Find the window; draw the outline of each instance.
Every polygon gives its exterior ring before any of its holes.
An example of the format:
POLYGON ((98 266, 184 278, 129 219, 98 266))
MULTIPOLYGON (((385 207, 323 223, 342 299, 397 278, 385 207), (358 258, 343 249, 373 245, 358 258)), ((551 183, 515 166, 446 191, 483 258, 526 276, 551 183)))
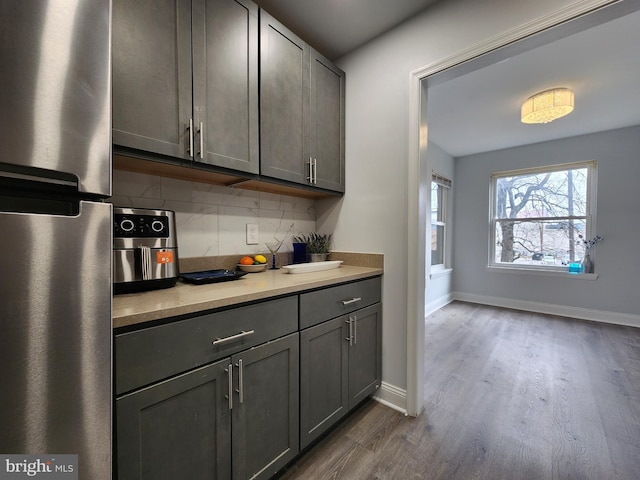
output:
POLYGON ((448 192, 451 186, 451 180, 434 173, 432 176, 431 189, 431 266, 440 266, 444 267, 445 261, 445 239, 448 192))
POLYGON ((490 266, 511 266, 515 268, 539 268, 564 269, 569 262, 580 261, 585 252, 579 237, 592 238, 593 214, 595 210, 595 186, 596 162, 581 162, 583 163, 559 165, 533 169, 496 173, 492 175, 492 224, 490 230, 490 266))

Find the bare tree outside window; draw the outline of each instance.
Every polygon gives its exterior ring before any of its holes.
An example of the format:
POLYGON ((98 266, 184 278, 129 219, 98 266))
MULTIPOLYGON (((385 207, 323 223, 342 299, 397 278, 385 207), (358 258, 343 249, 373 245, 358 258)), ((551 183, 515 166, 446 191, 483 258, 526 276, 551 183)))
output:
POLYGON ((583 246, 577 242, 579 234, 589 234, 591 216, 588 211, 593 201, 589 196, 591 192, 590 181, 595 169, 595 162, 556 166, 537 169, 493 174, 493 194, 492 264, 511 264, 561 266, 581 259, 584 253, 583 246))

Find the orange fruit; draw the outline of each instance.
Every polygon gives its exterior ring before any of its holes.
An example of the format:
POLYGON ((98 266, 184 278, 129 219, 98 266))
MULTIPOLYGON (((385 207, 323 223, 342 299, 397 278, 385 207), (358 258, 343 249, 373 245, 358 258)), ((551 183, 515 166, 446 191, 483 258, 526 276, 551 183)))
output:
POLYGON ((253 258, 252 258, 248 256, 244 256, 246 257, 242 257, 239 262, 242 265, 253 265, 254 261, 253 258))

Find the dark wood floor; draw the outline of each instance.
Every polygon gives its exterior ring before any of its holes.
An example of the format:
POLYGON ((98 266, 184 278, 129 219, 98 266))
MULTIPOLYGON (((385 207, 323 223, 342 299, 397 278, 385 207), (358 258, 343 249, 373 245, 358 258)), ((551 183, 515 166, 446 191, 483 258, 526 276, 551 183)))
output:
POLYGON ((622 327, 470 304, 455 302, 428 317, 426 328, 425 411, 419 418, 407 417, 374 401, 369 401, 287 471, 281 479, 441 479, 534 480, 538 479, 581 480, 640 479, 640 329, 622 327))

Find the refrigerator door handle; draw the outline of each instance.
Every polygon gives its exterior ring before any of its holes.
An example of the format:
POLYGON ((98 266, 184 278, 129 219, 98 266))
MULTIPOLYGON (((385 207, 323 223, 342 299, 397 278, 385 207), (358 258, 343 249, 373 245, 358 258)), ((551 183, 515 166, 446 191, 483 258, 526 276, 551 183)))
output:
POLYGON ((76 176, 70 174, 66 175, 62 173, 55 172, 51 172, 49 176, 37 175, 41 171, 27 167, 13 167, 9 165, 5 165, 0 167, 0 178, 12 180, 43 183, 56 186, 70 187, 77 191, 78 187, 78 181, 76 176))

